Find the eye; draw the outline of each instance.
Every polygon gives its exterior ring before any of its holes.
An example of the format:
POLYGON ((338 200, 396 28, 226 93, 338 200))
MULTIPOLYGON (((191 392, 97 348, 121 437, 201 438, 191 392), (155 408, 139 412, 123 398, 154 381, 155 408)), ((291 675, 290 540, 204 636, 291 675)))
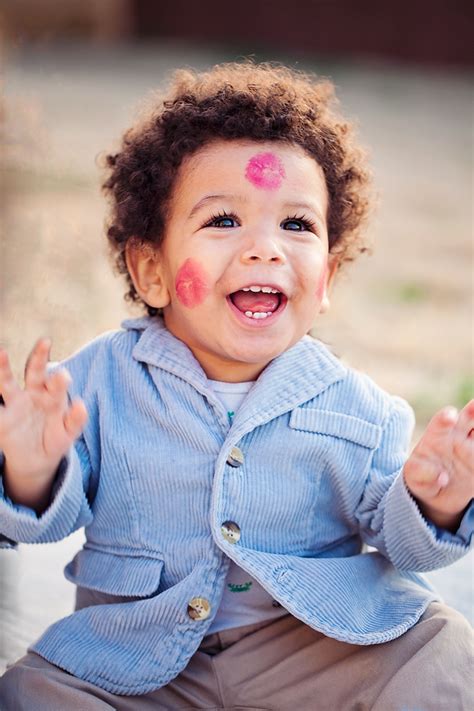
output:
POLYGON ((314 222, 304 216, 295 216, 288 218, 282 222, 280 226, 284 229, 291 231, 296 231, 301 232, 305 231, 314 232, 316 231, 316 227, 314 222))
POLYGON ((202 227, 231 228, 237 226, 237 220, 236 215, 222 211, 221 213, 213 215, 202 227))

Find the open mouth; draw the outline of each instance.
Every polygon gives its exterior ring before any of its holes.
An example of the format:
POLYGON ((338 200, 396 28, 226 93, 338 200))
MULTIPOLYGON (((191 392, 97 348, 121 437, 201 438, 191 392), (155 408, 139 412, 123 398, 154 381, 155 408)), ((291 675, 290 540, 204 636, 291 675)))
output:
POLYGON ((227 297, 234 309, 246 319, 253 322, 271 320, 276 314, 281 312, 285 306, 288 300, 284 293, 277 288, 272 286, 265 286, 253 285, 241 289, 232 293, 227 297))

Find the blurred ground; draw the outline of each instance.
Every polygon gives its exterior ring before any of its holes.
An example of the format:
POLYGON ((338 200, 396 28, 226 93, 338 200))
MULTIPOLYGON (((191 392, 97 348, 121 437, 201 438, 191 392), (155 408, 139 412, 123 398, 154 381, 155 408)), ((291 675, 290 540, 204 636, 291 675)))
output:
MULTIPOLYGON (((378 64, 305 62, 299 64, 334 79, 346 113, 359 121, 363 141, 370 146, 382 204, 373 230, 377 246, 373 257, 360 259, 336 284, 331 312, 318 323, 314 331, 345 361, 371 375, 383 387, 408 399, 416 409, 420 428, 437 408, 448 403, 460 406, 472 393, 472 276, 471 193, 472 188, 471 87, 468 74, 378 64)), ((110 147, 132 120, 135 107, 149 89, 161 86, 173 67, 188 65, 200 68, 240 56, 163 44, 153 47, 106 48, 74 45, 10 51, 5 71, 6 131, 1 267, 3 330, 0 338, 9 350, 19 376, 32 343, 45 333, 53 338, 53 359, 60 359, 103 330, 115 328, 128 313, 122 301, 122 284, 112 276, 106 257, 103 233, 104 203, 98 192, 99 174, 93 160, 101 151, 110 147)), ((81 532, 58 544, 19 548, 18 552, 0 551, 0 619, 4 628, 0 640, 0 665, 15 658, 52 621, 72 611, 73 587, 62 578, 62 569, 81 544, 81 532)), ((430 576, 450 603, 474 621, 472 556, 430 576)))

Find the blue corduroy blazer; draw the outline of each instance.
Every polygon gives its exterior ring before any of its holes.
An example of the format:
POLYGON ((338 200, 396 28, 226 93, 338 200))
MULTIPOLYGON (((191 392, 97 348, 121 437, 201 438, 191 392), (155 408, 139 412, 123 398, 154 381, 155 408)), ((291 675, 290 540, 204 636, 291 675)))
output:
POLYGON ((226 411, 209 385, 205 374, 187 346, 168 332, 160 318, 125 321, 123 330, 108 333, 91 342, 64 363, 73 377, 69 393, 83 397, 90 415, 86 428, 58 472, 51 505, 41 516, 2 497, 0 501, 0 530, 6 540, 35 543, 58 540, 85 525, 86 543, 66 569, 66 577, 81 587, 117 596, 117 602, 83 608, 52 625, 31 649, 75 675, 115 693, 127 695, 144 694, 169 682, 183 669, 205 635, 218 608, 230 558, 256 578, 290 613, 326 635, 351 643, 366 645, 392 640, 415 624, 436 594, 417 572, 447 565, 465 554, 472 538, 474 514, 471 506, 456 534, 441 530, 425 520, 406 488, 401 474, 413 426, 412 411, 402 399, 386 394, 367 377, 344 366, 323 344, 307 336, 266 366, 230 424, 226 411), (210 613, 204 620, 189 615, 189 602, 198 596, 208 602, 210 613), (224 537, 221 525, 230 520, 238 525, 241 539, 232 543, 224 537), (242 462, 228 457, 235 446, 241 450, 242 462))

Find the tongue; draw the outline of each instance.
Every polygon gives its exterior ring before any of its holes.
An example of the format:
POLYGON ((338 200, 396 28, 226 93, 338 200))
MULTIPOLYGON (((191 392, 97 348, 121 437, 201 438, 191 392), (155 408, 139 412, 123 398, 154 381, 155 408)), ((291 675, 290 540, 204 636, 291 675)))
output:
POLYGON ((278 308, 279 302, 279 295, 277 294, 258 292, 257 293, 249 291, 248 292, 240 290, 232 294, 231 298, 235 306, 242 312, 248 311, 257 312, 273 312, 278 308))

